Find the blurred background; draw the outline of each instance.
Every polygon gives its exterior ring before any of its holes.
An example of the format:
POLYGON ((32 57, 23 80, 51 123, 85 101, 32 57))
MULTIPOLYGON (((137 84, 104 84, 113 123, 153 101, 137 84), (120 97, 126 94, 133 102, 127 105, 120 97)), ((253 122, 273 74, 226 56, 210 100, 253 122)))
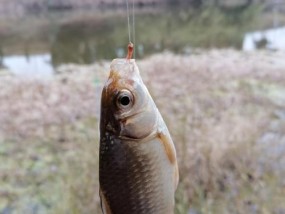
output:
MULTIPOLYGON (((176 195, 175 214, 192 214, 229 213, 233 214, 258 213, 285 214, 285 208, 285 8, 285 0, 129 0, 131 28, 133 7, 135 15, 135 55, 143 78, 168 126, 177 149, 180 172, 180 182, 176 195)), ((79 214, 100 213, 98 190, 99 109, 101 89, 108 75, 112 58, 125 57, 128 38, 126 0, 0 0, 0 214, 15 214, 70 213, 79 214)))

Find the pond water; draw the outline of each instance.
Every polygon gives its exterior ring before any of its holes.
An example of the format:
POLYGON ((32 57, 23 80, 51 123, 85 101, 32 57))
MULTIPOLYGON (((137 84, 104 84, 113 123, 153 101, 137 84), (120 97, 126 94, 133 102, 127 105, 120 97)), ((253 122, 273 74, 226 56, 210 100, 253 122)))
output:
POLYGON ((265 48, 271 50, 285 50, 285 27, 278 27, 280 28, 276 28, 268 29, 264 31, 250 32, 245 35, 243 45, 243 50, 247 51, 251 51, 256 50, 259 48, 265 48))
MULTIPOLYGON (((13 20, 9 22, 8 27, 0 23, 0 66, 6 68, 16 75, 42 75, 45 77, 53 75, 55 68, 60 65, 68 63, 87 64, 95 62, 103 59, 110 59, 120 57, 125 57, 128 37, 126 11, 111 11, 105 12, 87 10, 89 11, 67 12, 26 17, 20 20, 13 20)), ((177 53, 191 54, 196 47, 209 48, 219 48, 230 47, 239 49, 242 47, 243 35, 250 30, 256 30, 257 26, 253 25, 256 19, 256 14, 253 9, 242 11, 238 13, 227 13, 213 8, 201 10, 195 10, 187 8, 164 8, 159 10, 135 11, 136 15, 135 19, 136 43, 136 58, 142 58, 151 54, 165 50, 170 50, 177 53)))
POLYGON ((7 56, 3 58, 3 65, 13 74, 18 76, 35 77, 39 77, 50 78, 54 74, 54 70, 51 64, 51 55, 48 53, 45 54, 31 55, 28 56, 18 55, 7 56))

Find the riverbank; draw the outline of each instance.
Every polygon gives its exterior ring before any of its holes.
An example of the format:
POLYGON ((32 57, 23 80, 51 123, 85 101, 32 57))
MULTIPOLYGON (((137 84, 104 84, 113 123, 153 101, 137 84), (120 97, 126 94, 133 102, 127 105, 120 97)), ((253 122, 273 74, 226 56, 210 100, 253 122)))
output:
MULTIPOLYGON (((245 53, 233 50, 212 50, 207 52, 202 51, 193 55, 177 55, 167 52, 151 56, 138 62, 141 74, 144 80, 167 123, 177 148, 180 171, 180 183, 176 197, 176 214, 185 214, 190 210, 194 213, 282 213, 285 209, 283 202, 285 196, 284 175, 285 125, 285 52, 263 52, 245 53)), ((64 213, 72 211, 74 213, 99 213, 98 180, 98 131, 100 96, 102 86, 108 74, 110 61, 104 61, 90 65, 63 65, 58 68, 58 74, 49 80, 25 79, 12 76, 0 76, 0 212, 21 213, 64 213)))

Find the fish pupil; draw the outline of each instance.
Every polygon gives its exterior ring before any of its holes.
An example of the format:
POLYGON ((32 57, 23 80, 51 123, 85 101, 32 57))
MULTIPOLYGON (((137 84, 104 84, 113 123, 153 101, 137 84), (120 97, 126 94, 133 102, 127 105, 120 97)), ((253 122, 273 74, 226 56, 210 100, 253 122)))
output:
POLYGON ((121 105, 126 106, 128 106, 130 103, 130 98, 127 96, 122 96, 120 99, 120 101, 121 105))

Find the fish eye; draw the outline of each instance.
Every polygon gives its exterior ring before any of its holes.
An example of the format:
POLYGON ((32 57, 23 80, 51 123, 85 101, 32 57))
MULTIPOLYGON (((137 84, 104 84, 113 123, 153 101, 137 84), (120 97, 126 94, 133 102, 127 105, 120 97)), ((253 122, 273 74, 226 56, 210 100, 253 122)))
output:
POLYGON ((117 106, 122 109, 130 107, 133 103, 133 96, 131 92, 127 90, 122 90, 117 97, 117 106))
POLYGON ((121 97, 120 98, 120 104, 124 106, 125 106, 129 105, 130 101, 130 98, 127 96, 123 96, 121 97))

